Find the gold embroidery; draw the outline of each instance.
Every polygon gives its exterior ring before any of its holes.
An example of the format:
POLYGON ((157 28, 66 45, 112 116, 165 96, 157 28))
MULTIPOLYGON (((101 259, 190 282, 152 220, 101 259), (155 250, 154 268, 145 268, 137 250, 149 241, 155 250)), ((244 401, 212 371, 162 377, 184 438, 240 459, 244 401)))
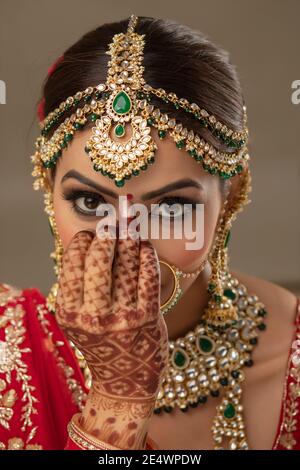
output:
MULTIPOLYGON (((1 285, 0 283, 0 306, 5 306, 7 303, 15 298, 20 296, 22 292, 23 291, 19 289, 10 285, 2 283, 1 285)), ((0 326, 1 328, 1 323, 0 326)))
MULTIPOLYGON (((292 450, 297 443, 294 434, 297 429, 297 416, 299 413, 300 382, 300 331, 296 331, 295 339, 292 344, 292 349, 296 350, 290 354, 287 370, 286 383, 287 385, 289 377, 291 380, 288 386, 286 385, 283 398, 284 405, 283 412, 283 416, 279 434, 274 449, 279 445, 283 446, 288 450, 292 450)), ((300 300, 299 302, 296 317, 300 314, 300 300)), ((297 326, 300 319, 296 318, 297 326)))
MULTIPOLYGON (((24 317, 26 313, 21 303, 17 303, 7 306, 1 315, 1 322, 0 326, 4 329, 4 335, 5 341, 0 341, 0 373, 4 374, 5 380, 0 378, 0 425, 6 429, 10 429, 9 421, 13 418, 14 411, 13 407, 18 398, 24 403, 20 419, 22 424, 21 431, 32 428, 30 431, 25 444, 22 438, 16 437, 9 439, 7 446, 2 442, 0 444, 0 449, 25 449, 34 447, 41 448, 38 444, 29 444, 35 435, 38 427, 33 427, 32 415, 38 413, 35 404, 38 400, 33 394, 35 388, 31 383, 31 377, 28 373, 28 367, 22 357, 24 353, 30 353, 31 349, 27 347, 22 349, 20 345, 24 342, 26 330, 24 324, 24 317), (12 388, 7 390, 12 381, 12 372, 15 372, 16 380, 21 383, 22 396, 18 397, 16 391, 12 388)), ((2 284, 0 287, 1 291, 0 296, 2 307, 4 304, 4 298, 7 302, 17 298, 18 302, 23 299, 20 295, 21 291, 2 284)))
POLYGON ((36 444, 25 444, 22 438, 14 437, 8 440, 8 443, 7 448, 3 442, 0 442, 0 450, 41 450, 44 448, 40 445, 36 444))
POLYGON ((13 388, 9 390, 4 393, 1 393, 5 391, 7 385, 6 382, 2 379, 0 379, 0 425, 2 425, 5 429, 9 429, 9 422, 13 415, 13 407, 15 403, 17 396, 16 392, 13 388))
POLYGON ((66 362, 62 356, 60 356, 58 348, 64 345, 64 343, 60 341, 54 342, 53 337, 53 333, 49 329, 49 322, 45 316, 50 314, 48 310, 44 304, 39 304, 37 307, 38 314, 38 318, 42 326, 44 332, 47 337, 45 341, 48 349, 53 353, 57 361, 58 366, 60 367, 64 374, 66 379, 67 385, 71 393, 73 401, 78 407, 81 412, 84 407, 87 395, 82 388, 79 382, 74 377, 74 369, 69 365, 66 362))

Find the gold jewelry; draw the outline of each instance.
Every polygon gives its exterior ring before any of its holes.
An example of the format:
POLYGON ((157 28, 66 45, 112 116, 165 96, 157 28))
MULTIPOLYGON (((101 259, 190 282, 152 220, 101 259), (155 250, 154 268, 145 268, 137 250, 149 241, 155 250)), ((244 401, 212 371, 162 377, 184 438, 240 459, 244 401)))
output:
POLYGON ((174 279, 174 283, 172 292, 170 296, 160 307, 160 312, 164 315, 170 311, 178 302, 181 297, 183 292, 180 286, 180 277, 187 278, 198 276, 201 273, 205 266, 207 260, 204 260, 199 268, 193 272, 185 272, 181 270, 174 265, 160 259, 159 262, 169 268, 172 274, 174 279))
POLYGON ((50 255, 54 262, 54 272, 57 280, 52 286, 47 296, 47 300, 46 304, 48 309, 53 312, 55 311, 55 304, 57 295, 58 287, 58 279, 61 271, 63 251, 63 247, 58 231, 56 223, 54 214, 53 201, 53 195, 51 190, 48 185, 45 187, 46 191, 44 197, 45 211, 48 216, 49 223, 52 235, 54 236, 54 243, 55 247, 53 252, 50 255))
POLYGON ((245 205, 251 202, 249 196, 251 189, 251 176, 249 171, 245 171, 240 177, 240 188, 236 193, 233 201, 228 208, 228 198, 224 203, 219 220, 218 227, 215 233, 215 238, 213 246, 209 254, 209 259, 212 269, 211 276, 208 285, 207 290, 210 295, 209 301, 203 317, 209 324, 216 328, 225 328, 237 320, 237 308, 233 304, 232 299, 224 293, 223 279, 228 271, 228 244, 230 237, 232 223, 236 218, 237 213, 242 211, 245 205))
POLYGON ((69 423, 67 428, 70 439, 82 449, 85 450, 126 450, 111 445, 104 442, 100 440, 95 438, 82 430, 79 424, 79 418, 82 413, 78 413, 73 415, 69 423))
POLYGON ((154 156, 157 146, 150 133, 152 127, 156 128, 160 139, 169 134, 179 149, 185 149, 204 169, 212 174, 217 174, 222 178, 229 178, 241 172, 249 157, 247 146, 248 136, 246 108, 244 105, 243 131, 231 129, 206 110, 183 98, 178 98, 175 93, 166 91, 160 88, 156 89, 146 83, 143 77, 144 68, 142 64, 145 35, 134 31, 138 20, 137 16, 131 15, 127 31, 123 33, 115 34, 106 53, 112 57, 109 62, 106 82, 77 92, 74 96, 69 97, 47 116, 41 125, 41 134, 36 141, 36 151, 32 158, 34 165, 33 176, 37 177, 34 185, 35 190, 43 187, 47 168, 53 167, 63 151, 73 139, 75 132, 83 128, 89 121, 96 124, 84 148, 93 163, 93 169, 114 180, 116 185, 120 187, 133 176, 138 176, 141 170, 146 170, 154 161, 154 156), (183 127, 181 123, 152 105, 151 100, 152 96, 174 105, 176 109, 181 108, 198 121, 201 126, 211 131, 216 138, 233 150, 228 152, 222 152, 191 130, 183 127), (74 112, 63 121, 49 139, 49 133, 67 111, 73 108, 74 112), (126 142, 120 140, 127 136, 126 142))
MULTIPOLYGON (((227 438, 229 450, 242 449, 249 449, 246 437, 245 425, 243 420, 242 389, 241 385, 245 378, 243 368, 253 366, 252 351, 258 341, 258 332, 267 329, 264 320, 267 314, 264 304, 260 302, 256 295, 250 295, 245 286, 228 272, 222 279, 225 294, 237 309, 237 320, 227 328, 222 329, 213 327, 202 317, 194 329, 190 331, 183 337, 169 342, 169 363, 157 396, 154 413, 163 416, 163 411, 169 413, 177 407, 183 412, 204 405, 210 397, 221 397, 211 431, 214 441, 214 449, 225 449, 227 438)), ((81 366, 86 378, 90 374, 87 364, 83 358, 81 366)), ((70 342, 77 355, 77 348, 70 342)))

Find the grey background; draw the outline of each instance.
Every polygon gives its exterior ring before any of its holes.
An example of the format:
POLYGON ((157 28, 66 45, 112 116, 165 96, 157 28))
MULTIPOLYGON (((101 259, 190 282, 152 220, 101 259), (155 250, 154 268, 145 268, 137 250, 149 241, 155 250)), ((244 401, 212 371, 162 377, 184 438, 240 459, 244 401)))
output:
POLYGON ((34 152, 33 143, 39 132, 35 115, 42 83, 49 67, 67 48, 83 34, 105 22, 126 18, 131 14, 168 18, 181 22, 204 32, 215 43, 228 50, 240 76, 247 102, 251 144, 253 187, 252 202, 233 224, 230 252, 230 263, 232 268, 279 283, 296 292, 300 292, 300 220, 299 216, 300 194, 299 126, 300 118, 300 106, 291 103, 291 83, 300 78, 299 41, 300 2, 296 0, 222 0, 173 2, 169 1, 117 1, 109 2, 90 0, 84 2, 77 0, 50 1, 25 0, 0 0, 0 79, 7 83, 7 103, 0 106, 0 150, 1 154, 0 177, 0 281, 24 287, 36 286, 46 293, 54 279, 52 261, 49 257, 53 244, 43 206, 42 192, 32 191, 32 183, 30 155, 34 152))

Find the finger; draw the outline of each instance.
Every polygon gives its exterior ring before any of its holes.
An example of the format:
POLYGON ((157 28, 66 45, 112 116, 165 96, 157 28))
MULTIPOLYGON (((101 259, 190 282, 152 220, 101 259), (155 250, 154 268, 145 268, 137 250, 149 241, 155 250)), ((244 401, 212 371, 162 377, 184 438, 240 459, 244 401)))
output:
POLYGON ((137 308, 142 310, 144 313, 146 318, 150 320, 156 317, 160 311, 160 273, 158 257, 155 249, 149 240, 144 240, 140 242, 140 263, 138 285, 138 299, 137 308))
POLYGON ((137 300, 137 289, 139 270, 139 258, 140 242, 139 238, 133 239, 129 236, 126 238, 117 240, 115 262, 113 270, 113 289, 112 298, 115 311, 120 308, 125 308, 130 315, 130 310, 136 310, 137 300))
POLYGON ((83 303, 84 277, 85 256, 92 242, 94 235, 91 231, 79 231, 73 238, 63 254, 61 272, 58 284, 58 290, 56 302, 56 317, 58 321, 73 324, 79 313, 80 309, 83 303))
POLYGON ((100 239, 97 235, 90 246, 86 256, 84 274, 84 297, 85 311, 91 315, 104 315, 110 312, 111 306, 111 288, 112 282, 111 277, 112 267, 114 259, 115 245, 116 241, 115 238, 100 239))

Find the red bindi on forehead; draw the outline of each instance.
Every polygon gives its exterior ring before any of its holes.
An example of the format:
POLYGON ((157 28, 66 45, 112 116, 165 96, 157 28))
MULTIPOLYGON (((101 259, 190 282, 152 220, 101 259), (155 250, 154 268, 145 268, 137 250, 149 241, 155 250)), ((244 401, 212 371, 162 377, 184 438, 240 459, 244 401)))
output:
POLYGON ((130 193, 129 193, 126 195, 128 200, 131 200, 133 197, 134 196, 130 193))

